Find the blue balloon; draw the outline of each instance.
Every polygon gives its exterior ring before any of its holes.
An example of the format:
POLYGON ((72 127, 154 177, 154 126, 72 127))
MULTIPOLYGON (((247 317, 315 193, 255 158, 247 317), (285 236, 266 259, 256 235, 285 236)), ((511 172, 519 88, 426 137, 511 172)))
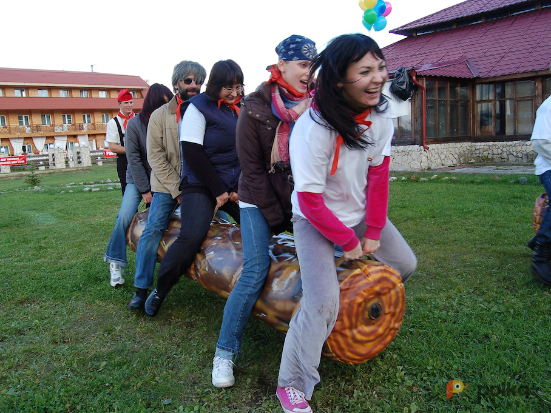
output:
POLYGON ((369 31, 372 29, 373 25, 371 25, 365 22, 365 19, 364 21, 362 17, 362 23, 365 28, 369 31))
POLYGON ((374 24, 373 23, 373 27, 375 31, 379 31, 383 30, 386 26, 387 25, 387 21, 385 17, 378 17, 374 24))
POLYGON ((373 9, 376 13, 378 16, 382 16, 386 9, 386 5, 385 1, 381 0, 378 0, 378 1, 373 9))

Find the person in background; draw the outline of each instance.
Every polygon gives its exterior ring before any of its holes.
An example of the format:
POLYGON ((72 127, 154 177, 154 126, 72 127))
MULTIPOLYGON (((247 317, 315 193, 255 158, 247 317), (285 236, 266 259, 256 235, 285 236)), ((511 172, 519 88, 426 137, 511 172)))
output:
POLYGON ((312 106, 296 123, 290 139, 290 158, 295 186, 292 196, 295 243, 300 266, 303 295, 300 308, 292 319, 284 343, 276 393, 284 412, 312 413, 309 403, 315 386, 320 380, 318 369, 323 344, 333 329, 338 313, 340 292, 334 256, 335 245, 342 246, 345 260, 357 259, 368 254, 397 270, 405 282, 416 269, 417 261, 411 248, 387 217, 389 182, 389 168, 393 130, 392 120, 383 114, 387 104, 381 92, 388 74, 383 53, 370 37, 360 34, 338 36, 314 59, 310 71, 310 79, 319 69, 312 106))
MULTIPOLYGON (((548 97, 537 110, 535 123, 531 138, 532 145, 534 149, 538 154, 534 162, 536 167, 535 172, 543 186, 548 196, 551 196, 551 97, 548 97)), ((531 272, 543 283, 551 286, 551 213, 548 207, 543 218, 538 232, 531 242, 534 246, 534 252, 531 263, 531 272)))
POLYGON ((149 288, 153 285, 153 279, 159 243, 166 228, 173 210, 180 202, 180 196, 181 192, 179 187, 181 164, 178 128, 178 123, 181 119, 184 102, 199 93, 206 76, 206 71, 199 63, 188 61, 182 61, 174 67, 172 78, 172 84, 176 94, 171 100, 152 113, 147 133, 147 158, 152 170, 151 177, 151 185, 153 196, 149 210, 148 218, 138 244, 136 255, 136 268, 134 280, 136 290, 129 303, 129 309, 134 310, 143 309, 149 288))
POLYGON ((133 97, 128 89, 124 89, 119 92, 117 99, 120 108, 118 114, 107 123, 106 130, 106 140, 109 150, 117 154, 117 171, 123 196, 127 185, 126 178, 127 163, 126 152, 124 145, 124 138, 127 125, 129 120, 133 118, 136 114, 133 111, 133 97))
POLYGON ((165 86, 156 83, 150 87, 144 100, 143 108, 139 115, 131 119, 126 127, 125 142, 124 146, 128 161, 128 167, 126 173, 126 179, 127 185, 116 220, 115 226, 111 235, 106 252, 104 256, 104 261, 110 263, 110 285, 115 287, 124 283, 122 267, 126 267, 128 263, 126 255, 126 232, 133 218, 142 199, 148 205, 152 198, 150 183, 150 173, 151 169, 147 161, 146 148, 146 135, 150 114, 173 97, 171 91, 165 86))
POLYGON ((216 208, 220 209, 228 213, 239 223, 239 214, 237 189, 240 172, 239 162, 235 147, 235 134, 237 121, 240 110, 240 101, 243 90, 243 74, 240 67, 233 60, 222 60, 213 65, 205 92, 185 102, 186 108, 180 127, 181 152, 183 157, 181 179, 181 228, 177 238, 167 251, 159 268, 157 285, 145 303, 145 313, 153 317, 157 314, 163 301, 172 287, 177 283, 181 275, 190 267, 206 236, 216 208))
POLYGON ((289 137, 295 122, 311 103, 307 89, 310 64, 316 53, 315 43, 307 37, 292 35, 279 43, 275 50, 278 56, 278 63, 268 67, 270 79, 245 98, 243 111, 237 123, 237 151, 242 171, 239 183, 240 224, 244 258, 243 270, 226 303, 222 325, 213 363, 212 382, 215 387, 228 387, 234 384, 233 366, 234 358, 239 354, 245 323, 261 291, 270 266, 269 243, 272 235, 291 229, 291 201, 292 185, 288 145, 289 137))

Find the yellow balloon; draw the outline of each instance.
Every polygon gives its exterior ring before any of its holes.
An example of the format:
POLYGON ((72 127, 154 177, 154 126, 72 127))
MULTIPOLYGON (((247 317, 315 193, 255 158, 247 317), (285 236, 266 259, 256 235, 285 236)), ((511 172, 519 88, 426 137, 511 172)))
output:
POLYGON ((374 8, 377 3, 378 0, 363 0, 363 4, 365 7, 364 11, 365 10, 369 9, 374 8))
POLYGON ((365 11, 366 9, 367 11, 367 7, 364 4, 364 0, 359 0, 359 5, 361 9, 365 11))

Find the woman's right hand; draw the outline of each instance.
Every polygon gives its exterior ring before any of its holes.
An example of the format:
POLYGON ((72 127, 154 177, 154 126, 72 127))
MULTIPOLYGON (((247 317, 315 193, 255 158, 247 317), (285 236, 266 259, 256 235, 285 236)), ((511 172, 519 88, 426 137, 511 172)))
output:
POLYGON ((345 251, 344 254, 344 260, 347 261, 355 259, 358 259, 364 256, 361 244, 358 240, 358 242, 355 248, 349 251, 345 251))
POLYGON ((217 206, 218 208, 222 207, 225 203, 227 203, 230 198, 229 194, 226 192, 225 192, 220 195, 216 197, 217 206))

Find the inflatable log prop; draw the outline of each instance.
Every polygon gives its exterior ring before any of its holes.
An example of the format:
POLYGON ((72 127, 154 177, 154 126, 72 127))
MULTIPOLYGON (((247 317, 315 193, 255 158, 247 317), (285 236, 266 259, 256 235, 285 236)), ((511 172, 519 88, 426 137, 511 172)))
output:
MULTIPOLYGON (((355 260, 340 264, 337 271, 340 288, 340 307, 335 327, 323 347, 323 356, 347 364, 357 364, 367 361, 388 346, 398 333, 405 311, 405 291, 399 275, 393 268, 372 260, 355 260)), ((263 290, 252 311, 255 316, 268 325, 284 333, 288 330, 290 320, 299 307, 302 294, 299 265, 295 250, 294 241, 291 236, 283 234, 272 238, 270 247, 272 262, 263 290)), ((241 234, 238 226, 215 218, 192 266, 185 275, 216 295, 226 299, 240 276, 243 264, 241 234)), ((180 229, 179 208, 172 217, 158 249, 158 261, 176 238, 180 229)), ((135 252, 148 215, 148 210, 136 214, 127 234, 128 244, 135 252)))

